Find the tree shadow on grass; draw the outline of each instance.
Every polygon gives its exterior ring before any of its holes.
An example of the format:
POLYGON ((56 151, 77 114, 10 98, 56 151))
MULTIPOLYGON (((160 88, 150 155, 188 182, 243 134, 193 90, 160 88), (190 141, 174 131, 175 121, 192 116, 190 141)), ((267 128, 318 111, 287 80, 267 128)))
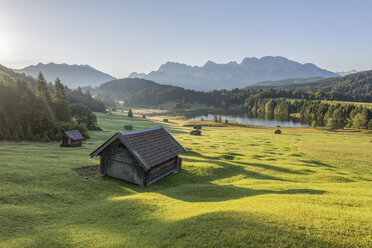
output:
MULTIPOLYGON (((210 162, 219 167, 206 168, 205 175, 199 176, 189 171, 184 170, 180 172, 185 173, 186 181, 188 179, 193 182, 197 183, 213 181, 231 177, 241 175, 247 178, 266 180, 271 180, 288 181, 278 177, 267 175, 256 172, 235 164, 239 162, 231 162, 215 160, 213 161, 200 160, 192 158, 184 158, 182 159, 186 162, 194 162, 201 163, 210 162)), ((191 166, 189 170, 193 170, 191 166)))
POLYGON ((329 164, 321 162, 314 160, 299 160, 300 162, 304 163, 308 166, 319 167, 321 166, 331 168, 335 168, 335 167, 329 164))
POLYGON ((172 198, 188 202, 218 202, 244 198, 245 197, 250 197, 259 195, 272 194, 324 194, 325 191, 309 189, 292 189, 276 191, 274 190, 258 190, 230 185, 220 185, 209 183, 204 183, 200 184, 186 184, 181 186, 168 188, 156 189, 154 191, 172 198))
POLYGON ((279 172, 293 174, 307 174, 302 171, 290 170, 292 169, 284 168, 282 167, 265 164, 259 163, 251 163, 235 161, 234 163, 239 164, 246 166, 251 166, 265 169, 272 170, 279 172))
MULTIPOLYGON (((256 190, 243 187, 239 187, 232 185, 221 185, 213 183, 213 181, 230 178, 236 176, 247 178, 252 178, 262 180, 272 180, 285 181, 285 180, 277 177, 261 174, 260 173, 248 170, 245 167, 234 164, 235 162, 212 160, 211 162, 217 167, 206 167, 204 171, 200 172, 198 167, 189 166, 187 170, 182 170, 178 173, 164 178, 153 185, 143 188, 132 185, 130 185, 131 189, 139 193, 154 192, 165 195, 172 198, 188 202, 215 202, 224 201, 259 195, 270 194, 324 194, 324 191, 309 189, 293 189, 277 191, 273 190, 256 190)), ((191 162, 199 162, 204 163, 209 160, 199 159, 199 160, 192 156, 192 158, 184 157, 184 161, 191 162)), ((253 164, 256 166, 267 166, 269 165, 253 164)), ((254 165, 247 163, 241 163, 245 165, 254 165)), ((272 169, 279 169, 276 167, 269 167, 272 169)), ((285 172, 289 172, 287 169, 285 172)))

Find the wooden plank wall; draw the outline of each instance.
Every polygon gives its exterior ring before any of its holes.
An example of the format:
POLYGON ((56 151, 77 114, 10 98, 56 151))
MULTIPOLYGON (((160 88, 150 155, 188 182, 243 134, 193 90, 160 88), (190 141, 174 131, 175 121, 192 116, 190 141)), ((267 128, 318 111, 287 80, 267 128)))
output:
POLYGON ((106 148, 103 154, 103 161, 101 161, 101 166, 104 166, 103 170, 104 174, 110 176, 124 180, 130 182, 141 185, 145 184, 144 183, 143 178, 144 174, 144 170, 138 162, 126 148, 122 146, 120 142, 115 142, 106 148))

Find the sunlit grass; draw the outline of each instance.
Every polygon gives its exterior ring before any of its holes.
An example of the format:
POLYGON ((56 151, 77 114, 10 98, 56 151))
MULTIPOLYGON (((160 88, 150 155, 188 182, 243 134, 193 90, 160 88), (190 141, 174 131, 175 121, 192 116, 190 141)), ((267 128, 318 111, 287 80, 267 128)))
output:
POLYGON ((274 128, 255 128, 231 126, 223 127, 203 127, 201 136, 188 135, 192 128, 181 126, 187 122, 171 119, 169 124, 162 123, 160 117, 148 119, 99 114, 99 124, 105 131, 90 133, 91 137, 81 148, 59 148, 58 143, 28 143, 0 142, 0 247, 172 247, 176 246, 195 247, 371 247, 372 198, 371 145, 372 136, 348 131, 339 132, 311 129, 282 128, 282 135, 274 135, 274 128), (99 159, 89 159, 89 153, 114 133, 123 130, 123 125, 131 123, 135 130, 164 125, 189 152, 183 156, 183 170, 162 180, 147 188, 143 188, 118 180, 100 177, 97 173, 81 175, 77 173, 85 167, 98 165, 99 159))

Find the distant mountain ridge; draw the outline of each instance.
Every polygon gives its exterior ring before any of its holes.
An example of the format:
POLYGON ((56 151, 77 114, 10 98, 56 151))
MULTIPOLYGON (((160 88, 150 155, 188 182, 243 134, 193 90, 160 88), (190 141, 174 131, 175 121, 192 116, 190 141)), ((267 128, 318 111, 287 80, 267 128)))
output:
POLYGON ((98 86, 102 83, 117 79, 110 75, 97 70, 89 65, 76 65, 60 64, 50 63, 46 64, 40 63, 39 64, 26 67, 22 69, 16 69, 13 71, 20 73, 24 73, 29 76, 37 77, 39 72, 41 71, 48 82, 54 82, 57 77, 66 85, 70 88, 76 88, 79 86, 88 86, 86 85, 94 86, 98 86))
POLYGON ((187 89, 202 90, 225 89, 240 88, 251 85, 258 82, 267 81, 274 81, 295 78, 321 78, 338 77, 338 74, 322 69, 311 63, 301 64, 283 57, 266 56, 259 59, 254 57, 243 59, 241 63, 231 62, 224 64, 218 64, 212 61, 208 61, 202 66, 194 66, 173 62, 168 62, 160 66, 158 70, 146 74, 140 73, 131 73, 130 78, 142 78, 154 81, 158 83, 179 86, 187 89))

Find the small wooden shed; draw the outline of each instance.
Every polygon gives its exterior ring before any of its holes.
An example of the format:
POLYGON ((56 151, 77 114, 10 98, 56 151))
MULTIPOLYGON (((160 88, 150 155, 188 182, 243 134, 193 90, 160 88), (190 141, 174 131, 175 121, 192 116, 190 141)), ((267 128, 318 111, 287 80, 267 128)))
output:
POLYGON ((124 128, 126 130, 132 130, 133 128, 133 126, 131 125, 125 125, 124 128))
POLYGON ((82 146, 82 142, 84 138, 80 132, 79 130, 72 130, 70 131, 65 131, 62 136, 60 142, 60 147, 80 147, 82 146))
POLYGON ((141 130, 137 131, 121 133, 119 132, 115 134, 90 154, 91 158, 100 154, 100 171, 101 175, 105 175, 120 179, 143 186, 147 186, 172 173, 178 172, 181 168, 181 159, 178 155, 187 152, 185 148, 177 142, 175 138, 167 131, 162 127, 156 127, 154 128, 141 130))
POLYGON ((191 130, 190 135, 201 135, 201 131, 198 129, 192 131, 191 130))

